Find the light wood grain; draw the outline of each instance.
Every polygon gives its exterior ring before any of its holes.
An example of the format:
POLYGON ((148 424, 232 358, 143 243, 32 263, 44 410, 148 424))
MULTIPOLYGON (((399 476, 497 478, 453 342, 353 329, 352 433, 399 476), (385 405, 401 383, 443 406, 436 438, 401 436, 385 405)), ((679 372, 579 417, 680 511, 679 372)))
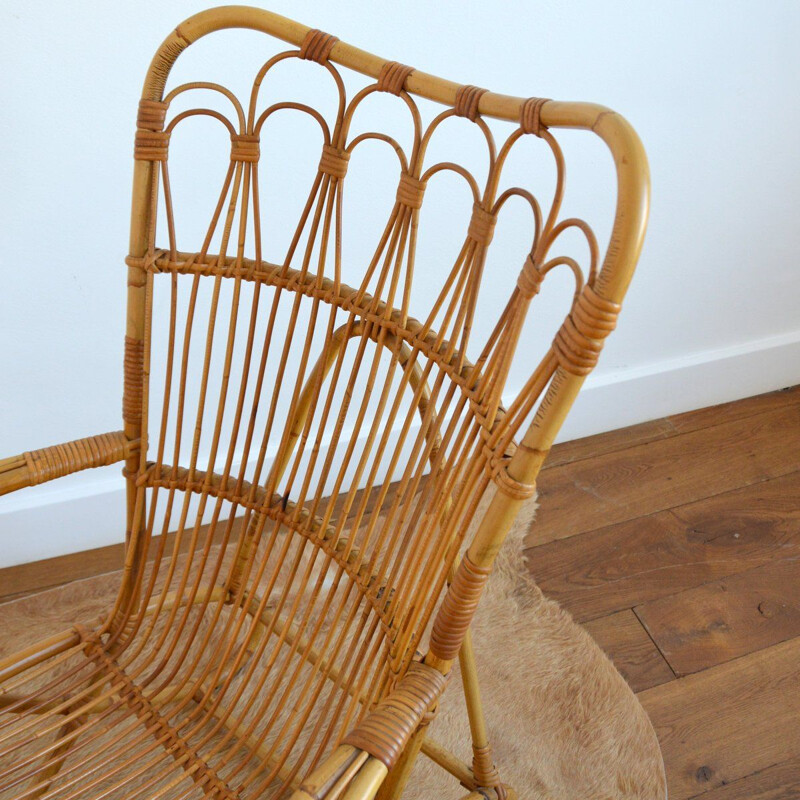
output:
POLYGON ((777 559, 800 557, 800 471, 789 475, 698 501, 681 507, 599 529, 579 536, 551 542, 527 551, 532 573, 544 591, 567 607, 579 620, 586 620, 682 591, 721 578, 761 566, 777 559))
POLYGON ((626 449, 634 446, 749 417, 769 411, 798 404, 800 396, 800 387, 791 387, 786 389, 667 417, 558 444, 554 446, 542 471, 562 465, 626 449))
POLYGON ((746 777, 702 794, 703 800, 798 800, 800 796, 800 759, 794 759, 789 761, 776 764, 746 777))
POLYGON ((705 407, 666 418, 672 428, 678 433, 684 433, 743 419, 769 411, 787 407, 796 407, 800 401, 800 386, 791 386, 780 390, 714 406, 705 407))

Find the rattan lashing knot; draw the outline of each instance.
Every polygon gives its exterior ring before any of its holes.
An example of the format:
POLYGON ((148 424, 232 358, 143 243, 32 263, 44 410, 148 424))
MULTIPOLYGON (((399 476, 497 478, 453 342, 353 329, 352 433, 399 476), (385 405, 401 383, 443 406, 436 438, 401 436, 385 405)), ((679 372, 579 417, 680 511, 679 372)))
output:
POLYGON ((135 137, 134 156, 135 160, 152 161, 166 161, 169 141, 169 134, 163 131, 168 105, 164 102, 145 99, 140 99, 137 116, 137 129, 135 137))
POLYGON ((527 484, 516 480, 509 475, 507 467, 507 463, 502 463, 499 467, 493 474, 494 481, 500 491, 509 497, 516 500, 526 500, 536 495, 537 489, 535 484, 527 484))
POLYGON ((397 202, 411 209, 419 209, 422 204, 424 193, 427 183, 407 173, 403 172, 401 174, 396 196, 397 202))
POLYGON ((603 344, 603 340, 614 330, 621 306, 600 296, 591 286, 585 285, 571 311, 557 333, 553 343, 553 350, 562 368, 574 375, 587 375, 597 363, 603 344))
POLYGON ((327 144, 323 146, 322 153, 319 165, 319 171, 321 172, 340 179, 345 177, 350 159, 350 153, 327 144))
POLYGON ((29 473, 31 485, 35 485, 64 476, 81 469, 92 468, 109 465, 124 459, 128 451, 129 444, 123 432, 113 432, 89 437, 29 452, 23 454, 29 473))
POLYGON ((125 337, 124 360, 123 418, 129 424, 140 425, 142 408, 144 373, 144 341, 127 336, 125 337))
POLYGON ((473 204, 473 210, 468 229, 468 236, 477 243, 484 246, 488 246, 492 239, 497 219, 496 215, 482 208, 478 203, 473 204))
POLYGON ((500 787, 500 776, 498 771, 494 764, 491 745, 487 745, 480 747, 476 747, 473 743, 473 775, 478 786, 485 787, 500 787))
POLYGON ((399 95, 405 88, 405 84, 408 77, 415 69, 395 61, 390 61, 384 63, 379 74, 377 85, 377 90, 399 95))
POLYGON ((545 276, 540 271, 533 254, 528 254, 522 269, 517 280, 517 286, 520 293, 525 298, 530 299, 535 296, 539 291, 545 276))
POLYGON ((511 458, 504 454, 499 456, 487 443, 484 447, 484 452, 491 477, 500 492, 515 500, 526 500, 536 495, 537 491, 536 484, 527 484, 513 478, 507 471, 511 458))
POLYGON ((231 160, 237 162, 242 162, 253 163, 258 161, 260 156, 259 136, 248 134, 232 134, 231 137, 232 146, 231 151, 231 160))
POLYGON ((164 131, 160 131, 137 129, 135 137, 134 156, 135 160, 147 161, 162 162, 167 160, 170 134, 164 131))
POLYGON ((486 397, 478 400, 475 395, 469 398, 469 404, 476 421, 481 425, 480 434, 484 438, 488 436, 491 428, 495 421, 497 415, 495 411, 495 419, 489 419, 488 414, 489 404, 486 397))
POLYGON ((547 98, 530 97, 523 103, 520 114, 520 126, 523 133, 541 136, 546 127, 541 123, 541 112, 542 106, 546 103, 551 101, 547 98))
POLYGON ((129 267, 127 284, 129 287, 144 288, 147 283, 147 273, 144 265, 145 261, 144 257, 136 257, 128 255, 125 259, 125 264, 129 267))
POLYGON ((472 121, 476 120, 479 114, 478 109, 480 99, 488 90, 471 85, 461 85, 457 91, 454 106, 455 113, 459 116, 465 117, 472 121))
POLYGON ((160 101, 145 99, 141 99, 138 106, 137 121, 137 128, 140 129, 154 131, 163 131, 168 104, 160 101))
POLYGON ((447 678, 437 670, 413 661, 395 689, 344 738, 343 742, 363 750, 379 760, 390 769, 401 755, 411 737, 423 721, 425 716, 443 692, 447 678))
POLYGON ((306 35, 300 47, 299 56, 306 60, 312 60, 321 64, 325 63, 328 59, 333 46, 340 40, 334 36, 317 29, 310 29, 306 35))
POLYGON ((156 249, 150 250, 143 256, 126 256, 125 261, 127 266, 141 273, 141 279, 135 282, 129 280, 128 285, 143 286, 146 282, 146 273, 151 272, 157 275, 162 271, 157 261, 169 253, 164 249, 156 249))

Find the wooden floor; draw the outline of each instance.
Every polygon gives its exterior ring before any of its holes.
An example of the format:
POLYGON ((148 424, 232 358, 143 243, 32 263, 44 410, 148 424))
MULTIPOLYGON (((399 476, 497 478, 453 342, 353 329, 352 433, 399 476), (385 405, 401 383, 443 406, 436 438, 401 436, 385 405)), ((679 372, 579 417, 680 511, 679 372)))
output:
POLYGON ((639 696, 659 735, 667 769, 670 800, 703 796, 704 800, 787 800, 800 797, 800 386, 788 390, 669 418, 559 446, 539 479, 541 511, 528 539, 530 569, 544 592, 570 610, 609 654, 639 696))
MULTIPOLYGON (((530 569, 543 590, 573 613, 607 652, 640 697, 656 728, 665 758, 671 800, 787 800, 800 797, 800 386, 789 390, 664 419, 557 446, 539 480, 541 509, 528 538, 530 569)), ((118 568, 121 558, 120 545, 0 571, 0 600, 118 568)))

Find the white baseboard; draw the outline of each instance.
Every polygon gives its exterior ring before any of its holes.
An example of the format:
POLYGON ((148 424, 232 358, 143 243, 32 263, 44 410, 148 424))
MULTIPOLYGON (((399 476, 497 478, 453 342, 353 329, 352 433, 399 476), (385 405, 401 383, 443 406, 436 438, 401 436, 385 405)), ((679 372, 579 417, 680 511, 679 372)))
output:
POLYGON ((705 351, 636 368, 622 369, 609 373, 589 376, 561 431, 559 441, 566 441, 655 419, 736 400, 800 384, 800 330, 783 335, 766 338, 727 348, 705 351))
MULTIPOLYGON (((800 383, 800 331, 728 348, 703 352, 638 368, 622 369, 589 377, 559 437, 564 441, 782 388, 800 383)), ((75 475, 50 484, 23 490, 0 499, 0 540, 3 544, 0 559, 0 568, 118 543, 124 539, 124 492, 118 465, 75 475)))

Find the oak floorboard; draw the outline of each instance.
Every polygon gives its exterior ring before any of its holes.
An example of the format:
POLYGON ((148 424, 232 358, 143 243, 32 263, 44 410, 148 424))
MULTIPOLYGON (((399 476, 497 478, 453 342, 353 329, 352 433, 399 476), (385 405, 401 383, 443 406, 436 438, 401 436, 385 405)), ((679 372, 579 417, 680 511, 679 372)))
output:
POLYGON ((675 679, 675 675, 634 613, 627 609, 608 616, 588 622, 583 626, 597 643, 611 659, 635 693, 675 679))
POLYGON ((777 764, 733 782, 712 790, 702 795, 703 800, 800 800, 800 758, 777 764))
POLYGON ((630 447, 677 435, 676 429, 667 418, 663 418, 562 443, 554 445, 543 466, 542 471, 611 453, 626 450, 630 447))
POLYGON ((538 482, 540 509, 537 519, 526 538, 526 545, 534 546, 588 532, 602 527, 647 515, 800 470, 800 403, 787 407, 618 451, 543 471, 538 482))
POLYGON ((116 544, 0 569, 0 603, 19 598, 31 593, 56 587, 66 583, 103 574, 119 569, 124 561, 124 543, 116 544))
POLYGON ((575 537, 557 540, 527 550, 528 564, 537 583, 547 595, 560 602, 581 622, 670 595, 778 560, 800 557, 800 471, 645 517, 619 523, 575 537))
POLYGON ((778 561, 639 606, 635 609, 635 613, 677 676, 690 674, 789 639, 800 636, 800 557, 778 561))
POLYGON ((789 388, 679 414, 554 445, 543 470, 620 450, 659 439, 664 439, 684 433, 756 415, 768 411, 800 403, 800 385, 789 388))
MULTIPOLYGON (((121 543, 17 566, 0 569, 0 602, 5 602, 47 589, 55 588, 73 581, 104 574, 121 569, 124 564, 124 544, 121 543)), ((224 533, 226 520, 220 520, 214 534, 214 541, 220 541, 224 533)), ((166 533, 164 552, 169 553, 175 540, 175 532, 166 533)), ((231 527, 231 536, 238 536, 244 518, 238 516, 231 527)), ((150 554, 156 552, 162 535, 154 535, 151 541, 150 554)), ((179 547, 179 552, 185 552, 190 546, 191 537, 184 537, 179 547)), ((208 524, 198 528, 198 537, 202 538, 208 531, 208 524)))
POLYGON ((677 433, 686 432, 745 418, 767 411, 800 404, 800 384, 787 388, 751 397, 714 406, 705 407, 666 418, 677 433))
POLYGON ((800 737, 797 733, 800 716, 800 637, 709 669, 641 692, 638 696, 653 723, 661 745, 667 769, 670 800, 686 800, 740 779, 778 763, 800 758, 800 737))

